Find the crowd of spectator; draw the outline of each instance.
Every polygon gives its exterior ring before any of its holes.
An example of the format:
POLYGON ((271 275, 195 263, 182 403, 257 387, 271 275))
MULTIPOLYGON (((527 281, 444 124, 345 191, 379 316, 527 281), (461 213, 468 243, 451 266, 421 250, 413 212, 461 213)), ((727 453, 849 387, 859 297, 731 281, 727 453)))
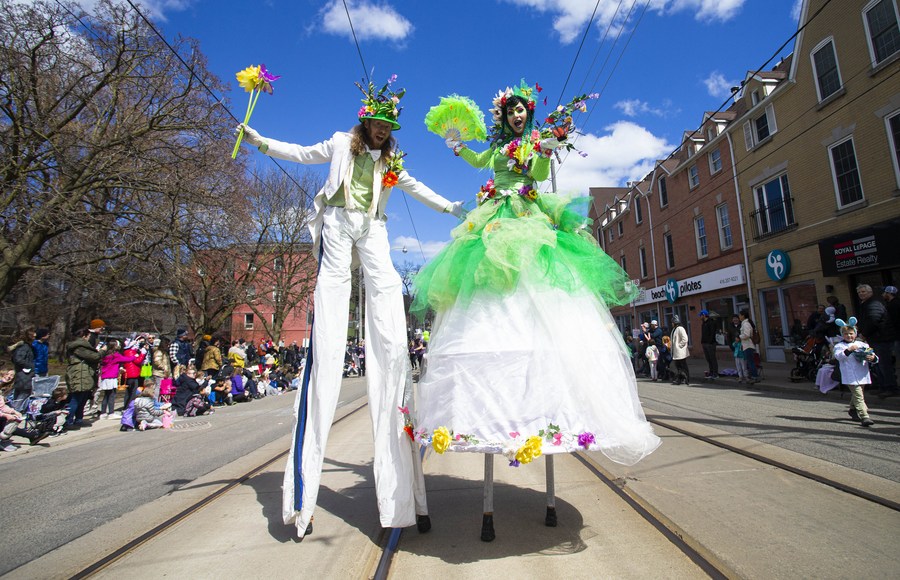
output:
MULTIPOLYGON (((170 426, 175 416, 195 416, 214 412, 216 407, 229 406, 287 392, 297 387, 305 361, 305 351, 295 343, 288 345, 270 340, 256 344, 238 338, 229 345, 223 338, 205 335, 195 342, 186 330, 179 329, 172 340, 149 333, 134 333, 124 340, 108 337, 104 321, 95 318, 87 327, 76 330, 65 348, 65 383, 51 392, 32 393, 34 378, 48 375, 50 332, 46 329, 27 328, 7 349, 14 368, 0 373, 0 451, 12 451, 17 448, 11 437, 24 437, 32 444, 92 425, 95 421, 116 420, 121 422, 121 430, 143 430, 170 426)), ((364 370, 364 349, 355 352, 364 370)))

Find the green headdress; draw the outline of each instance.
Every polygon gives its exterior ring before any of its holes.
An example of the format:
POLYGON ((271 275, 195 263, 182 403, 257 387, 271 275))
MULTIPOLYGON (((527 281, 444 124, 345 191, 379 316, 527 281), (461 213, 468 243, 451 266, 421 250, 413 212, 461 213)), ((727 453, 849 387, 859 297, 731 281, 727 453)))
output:
POLYGON ((401 128, 397 120, 402 109, 397 106, 400 100, 405 94, 405 88, 395 92, 391 89, 391 85, 397 78, 396 73, 388 79, 387 83, 376 92, 375 85, 370 81, 368 87, 364 88, 360 83, 355 83, 365 96, 362 100, 363 105, 358 112, 358 119, 362 121, 369 119, 377 119, 390 123, 395 131, 401 128))

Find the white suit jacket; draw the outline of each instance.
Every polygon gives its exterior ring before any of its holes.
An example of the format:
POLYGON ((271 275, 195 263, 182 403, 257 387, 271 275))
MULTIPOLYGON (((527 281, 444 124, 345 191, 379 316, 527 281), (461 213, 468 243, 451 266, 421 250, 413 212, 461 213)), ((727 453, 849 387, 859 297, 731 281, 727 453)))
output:
MULTIPOLYGON (((336 132, 330 139, 311 146, 302 146, 265 138, 268 145, 267 155, 289 161, 305 164, 318 164, 330 162, 329 174, 325 183, 314 198, 315 216, 309 226, 314 245, 314 253, 318 258, 324 212, 327 200, 331 199, 339 189, 342 183, 351 179, 353 168, 353 156, 350 150, 351 134, 346 132, 336 132)), ((405 171, 400 171, 397 186, 427 206, 442 212, 447 210, 451 205, 449 201, 412 177, 405 171)), ((368 214, 383 219, 391 188, 382 190, 381 177, 385 164, 383 159, 379 158, 375 163, 373 185, 373 199, 368 214)), ((349 187, 344 190, 349 192, 349 187)))

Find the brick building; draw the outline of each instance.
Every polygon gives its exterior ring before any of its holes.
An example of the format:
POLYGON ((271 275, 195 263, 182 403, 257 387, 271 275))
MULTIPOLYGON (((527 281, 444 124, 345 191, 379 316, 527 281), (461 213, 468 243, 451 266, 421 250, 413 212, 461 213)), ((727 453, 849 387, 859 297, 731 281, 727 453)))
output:
POLYGON ((854 312, 856 283, 869 282, 878 292, 883 285, 900 283, 900 249, 888 236, 900 226, 900 46, 896 0, 856 0, 846 3, 806 0, 800 12, 804 28, 795 39, 794 52, 770 70, 751 72, 735 90, 735 102, 724 112, 705 114, 700 129, 685 133, 680 148, 640 181, 623 188, 592 188, 596 234, 602 245, 645 290, 632 306, 613 309, 617 324, 625 332, 654 317, 666 328, 677 312, 686 323, 692 343, 699 342, 698 311, 705 308, 720 315, 722 329, 727 332, 730 314, 746 306, 760 325, 763 358, 781 362, 788 358, 792 328, 803 327, 809 315, 832 294, 854 312))

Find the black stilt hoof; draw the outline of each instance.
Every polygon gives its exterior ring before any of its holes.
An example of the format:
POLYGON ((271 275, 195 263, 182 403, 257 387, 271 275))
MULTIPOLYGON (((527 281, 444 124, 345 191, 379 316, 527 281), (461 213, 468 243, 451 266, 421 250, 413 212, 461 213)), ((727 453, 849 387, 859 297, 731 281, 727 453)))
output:
POLYGON ((313 532, 313 525, 311 521, 308 525, 304 534, 304 537, 307 536, 311 535, 313 532))
POLYGON ((555 507, 549 507, 548 505, 545 520, 545 526, 550 527, 557 527, 557 516, 556 512, 555 507))
POLYGON ((418 515, 417 518, 416 523, 419 533, 425 533, 429 532, 431 528, 431 523, 429 515, 418 515))
POLYGON ((485 542, 490 542, 495 539, 495 535, 493 523, 493 518, 492 514, 483 514, 483 521, 480 539, 485 542))

